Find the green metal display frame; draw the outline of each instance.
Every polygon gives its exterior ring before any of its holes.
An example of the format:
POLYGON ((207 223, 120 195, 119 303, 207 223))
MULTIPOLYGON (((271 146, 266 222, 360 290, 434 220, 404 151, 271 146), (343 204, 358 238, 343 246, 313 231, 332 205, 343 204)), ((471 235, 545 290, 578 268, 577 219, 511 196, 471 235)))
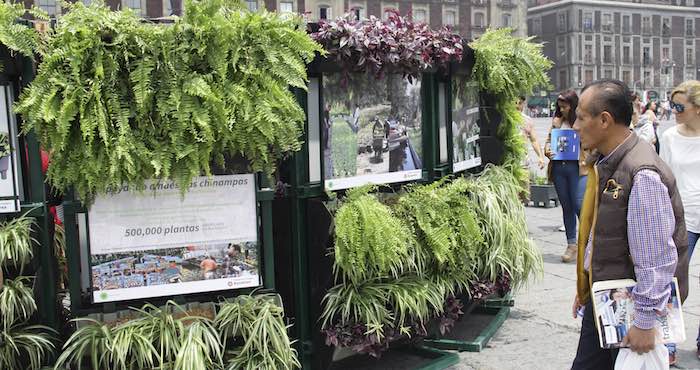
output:
MULTIPOLYGON (((510 307, 506 306, 501 307, 485 306, 475 308, 474 312, 485 313, 493 316, 490 322, 480 333, 477 337, 472 340, 457 340, 445 338, 427 339, 424 341, 425 345, 438 349, 474 352, 479 352, 484 349, 491 339, 507 319, 510 312, 510 307)), ((467 315, 461 318, 466 319, 467 315)))
MULTIPOLYGON (((24 192, 24 199, 20 201, 20 212, 1 214, 0 219, 7 221, 12 218, 24 215, 35 218, 32 236, 37 242, 37 251, 32 262, 32 267, 36 274, 35 293, 39 323, 56 329, 60 327, 58 315, 57 288, 57 262, 54 254, 53 241, 54 229, 53 216, 49 211, 48 195, 46 191, 39 143, 34 133, 31 132, 19 137, 18 156, 18 166, 22 168, 22 178, 19 183, 24 192)), ((0 74, 0 78, 11 85, 16 100, 22 90, 32 79, 34 75, 33 62, 28 58, 21 55, 14 55, 1 61, 5 68, 0 74), (12 64, 14 73, 9 73, 7 66, 12 64)), ((21 121, 17 115, 17 129, 21 131, 21 121)))
MULTIPOLYGON (((420 344, 415 345, 410 345, 395 349, 390 349, 390 351, 394 351, 411 355, 424 357, 425 358, 432 358, 432 360, 422 366, 407 368, 404 370, 443 370, 459 363, 459 358, 458 354, 438 349, 420 344)), ((341 361, 347 361, 359 355, 354 355, 341 361)), ((377 362, 382 361, 382 358, 377 359, 377 362)))

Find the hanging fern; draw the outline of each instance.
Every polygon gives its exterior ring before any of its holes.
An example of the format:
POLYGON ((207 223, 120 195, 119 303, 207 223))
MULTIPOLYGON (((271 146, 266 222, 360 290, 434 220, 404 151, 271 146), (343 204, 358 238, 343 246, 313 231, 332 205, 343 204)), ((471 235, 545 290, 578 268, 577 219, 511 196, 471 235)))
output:
POLYGON ((338 209, 335 218, 336 243, 334 252, 336 275, 347 279, 356 284, 363 281, 374 277, 388 275, 398 277, 409 268, 409 252, 415 242, 411 231, 404 222, 395 216, 387 206, 379 202, 375 196, 366 193, 372 188, 364 188, 350 190, 346 202, 338 209))
MULTIPOLYGON (((22 54, 30 58, 33 58, 40 45, 40 40, 39 33, 32 28, 19 23, 19 19, 27 13, 23 3, 6 0, 0 1, 0 43, 11 50, 22 54)), ((43 11, 37 8, 33 8, 28 11, 34 18, 42 20, 48 20, 48 15, 43 11)))
POLYGON ((252 170, 272 173, 276 164, 286 153, 298 150, 305 116, 288 87, 306 88, 306 65, 321 48, 307 36, 298 17, 288 17, 266 12, 253 13, 242 11, 239 4, 221 0, 204 2, 187 1, 184 18, 177 19, 174 25, 146 24, 130 11, 114 12, 96 2, 87 7, 80 2, 67 5, 69 11, 58 20, 55 31, 48 36, 36 78, 22 95, 16 109, 26 120, 25 130, 36 130, 43 146, 52 154, 47 179, 59 189, 74 187, 87 202, 95 195, 124 184, 142 185, 144 180, 155 178, 173 178, 184 193, 193 177, 211 173, 211 159, 223 166, 224 155, 241 156, 248 160, 252 170))

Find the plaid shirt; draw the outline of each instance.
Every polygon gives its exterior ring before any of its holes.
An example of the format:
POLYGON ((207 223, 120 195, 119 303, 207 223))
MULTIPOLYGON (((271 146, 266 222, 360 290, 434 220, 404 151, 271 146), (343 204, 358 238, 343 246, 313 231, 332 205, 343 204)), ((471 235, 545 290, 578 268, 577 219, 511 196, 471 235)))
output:
MULTIPOLYGON (((657 313, 664 313, 671 293, 671 284, 678 259, 676 247, 672 237, 675 227, 675 218, 667 188, 662 182, 658 173, 652 170, 641 170, 635 175, 629 197, 627 217, 627 232, 629 249, 633 261, 637 283, 632 292, 635 302, 634 325, 641 329, 648 329, 653 328, 657 313)), ((589 240, 584 255, 584 269, 589 272, 591 253, 591 236, 589 240)), ((608 159, 608 155, 597 163, 601 163, 608 159)))

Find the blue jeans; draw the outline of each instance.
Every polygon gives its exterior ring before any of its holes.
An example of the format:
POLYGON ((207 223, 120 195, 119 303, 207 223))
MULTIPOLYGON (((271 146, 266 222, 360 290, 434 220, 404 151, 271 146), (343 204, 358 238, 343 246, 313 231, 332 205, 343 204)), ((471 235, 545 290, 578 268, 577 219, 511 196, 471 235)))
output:
POLYGON ((554 184, 562 209, 564 225, 566 230, 566 236, 568 244, 576 244, 576 220, 580 212, 582 202, 587 178, 586 176, 579 176, 579 166, 578 161, 554 161, 552 167, 552 176, 554 184))

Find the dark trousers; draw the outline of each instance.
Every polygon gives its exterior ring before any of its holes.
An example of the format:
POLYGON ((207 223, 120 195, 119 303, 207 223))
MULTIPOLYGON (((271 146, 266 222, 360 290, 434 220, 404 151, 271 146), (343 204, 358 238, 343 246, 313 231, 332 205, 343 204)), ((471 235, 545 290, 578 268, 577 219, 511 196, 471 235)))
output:
POLYGON ((601 349, 598 334, 594 321, 592 304, 590 300, 586 305, 582 325, 577 353, 572 366, 572 370, 613 370, 618 351, 617 349, 601 349))
POLYGON ((568 244, 576 244, 576 220, 579 214, 582 200, 585 189, 585 182, 583 182, 583 189, 580 188, 581 178, 579 175, 579 165, 578 161, 569 161, 553 161, 552 172, 552 176, 556 192, 562 208, 563 218, 566 234, 568 244))

